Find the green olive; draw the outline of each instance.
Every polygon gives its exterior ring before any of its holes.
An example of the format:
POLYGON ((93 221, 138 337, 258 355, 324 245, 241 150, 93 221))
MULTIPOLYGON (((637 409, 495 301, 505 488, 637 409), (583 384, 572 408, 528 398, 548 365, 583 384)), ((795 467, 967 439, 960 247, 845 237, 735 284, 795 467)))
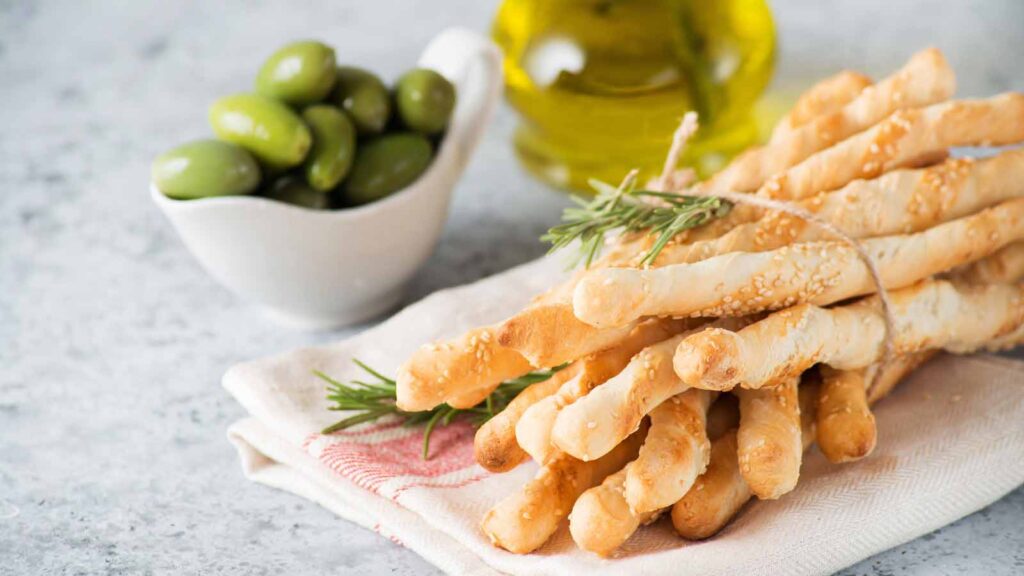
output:
POLYGON ((399 117, 408 128, 424 134, 431 135, 443 131, 447 125, 456 101, 455 88, 448 80, 433 70, 420 68, 409 71, 398 80, 395 91, 396 106, 399 117))
POLYGON ((260 169, 255 159, 244 149, 233 144, 210 139, 189 142, 159 156, 152 165, 152 180, 160 191, 168 197, 178 199, 193 199, 210 197, 249 194, 255 190, 260 180, 260 169))
POLYGON ((389 120, 391 109, 390 97, 387 88, 377 76, 359 67, 337 67, 336 82, 333 99, 336 104, 349 115, 359 132, 363 134, 378 134, 383 131, 389 120))
POLYGON ((265 164, 275 169, 295 166, 303 162, 311 145, 311 133, 297 114, 285 105, 268 97, 254 94, 237 94, 221 98, 212 105, 209 112, 209 121, 218 137, 246 148, 265 164))
POLYGON ((422 135, 410 133, 396 133, 380 137, 360 146, 357 152, 354 166, 344 185, 344 197, 351 204, 363 204, 375 201, 407 186, 417 179, 430 164, 432 152, 430 142, 422 135))
POLYGON ((313 137, 313 146, 305 161, 304 169, 307 183, 318 191, 327 191, 335 187, 348 173, 351 167, 356 148, 356 129, 346 115, 335 107, 326 105, 316 105, 307 108, 302 112, 302 117, 312 131, 313 137))
POLYGON ((255 86, 258 93, 295 105, 309 104, 321 101, 330 93, 335 81, 335 53, 333 49, 322 43, 314 41, 299 41, 287 45, 275 52, 265 61, 256 78, 255 86))
POLYGON ((276 180, 264 191, 263 195, 268 198, 290 204, 317 210, 325 210, 330 208, 330 195, 313 189, 301 177, 286 175, 276 180))

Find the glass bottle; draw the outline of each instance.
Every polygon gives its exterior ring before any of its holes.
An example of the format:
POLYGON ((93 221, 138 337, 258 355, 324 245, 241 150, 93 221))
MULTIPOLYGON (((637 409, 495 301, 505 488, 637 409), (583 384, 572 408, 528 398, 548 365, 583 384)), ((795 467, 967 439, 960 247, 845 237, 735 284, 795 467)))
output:
POLYGON ((721 166, 728 158, 757 140, 758 130, 752 107, 772 76, 775 48, 775 30, 766 0, 504 0, 493 26, 493 36, 504 52, 506 97, 522 118, 514 139, 518 156, 531 172, 557 186, 583 189, 591 176, 616 184, 631 168, 641 169, 641 181, 659 173, 673 133, 685 111, 697 110, 702 127, 682 160, 704 176, 721 166))

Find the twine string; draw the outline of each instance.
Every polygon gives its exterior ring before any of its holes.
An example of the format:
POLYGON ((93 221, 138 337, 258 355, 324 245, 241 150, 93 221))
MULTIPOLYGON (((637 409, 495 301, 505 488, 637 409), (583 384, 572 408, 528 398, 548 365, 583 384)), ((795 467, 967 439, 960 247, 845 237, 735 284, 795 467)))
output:
MULTIPOLYGON (((870 277, 875 286, 880 305, 885 330, 884 335, 882 357, 877 364, 876 369, 885 366, 894 356, 895 319, 889 293, 885 286, 879 269, 873 257, 867 252, 859 241, 828 221, 793 203, 771 199, 751 194, 717 191, 712 194, 702 192, 699 186, 673 186, 673 174, 689 140, 697 131, 697 115, 693 112, 687 112, 673 136, 672 144, 666 158, 662 174, 658 182, 662 191, 674 190, 682 195, 719 197, 736 205, 746 205, 787 214, 810 223, 825 231, 830 235, 850 246, 867 269, 870 277)), ((875 369, 868 387, 869 391, 875 387, 883 371, 875 369)))

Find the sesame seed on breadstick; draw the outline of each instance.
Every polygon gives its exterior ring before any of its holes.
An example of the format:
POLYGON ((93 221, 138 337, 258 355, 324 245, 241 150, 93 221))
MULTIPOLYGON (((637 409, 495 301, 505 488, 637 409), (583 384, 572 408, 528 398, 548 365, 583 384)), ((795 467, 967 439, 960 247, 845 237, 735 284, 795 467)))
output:
POLYGON ((775 143, 795 129, 822 115, 837 111, 854 99, 867 87, 872 85, 872 80, 865 75, 855 71, 843 70, 816 83, 798 98, 789 113, 780 120, 773 130, 770 141, 775 143))
POLYGON ((577 500, 569 517, 569 528, 572 538, 579 548, 603 556, 608 556, 623 544, 641 525, 657 517, 658 511, 639 513, 631 509, 624 495, 625 487, 626 470, 622 469, 606 478, 601 484, 585 491, 577 500))
MULTIPOLYGON (((645 416, 665 401, 688 388, 673 371, 672 361, 676 347, 686 337, 703 329, 699 327, 650 345, 637 353, 622 370, 584 396, 559 411, 550 434, 550 441, 560 449, 580 459, 596 458, 606 453, 631 433, 645 416)), ((750 323, 750 319, 739 318, 719 320, 712 325, 728 329, 738 329, 750 323)))
MULTIPOLYGON (((684 339, 677 349, 674 359, 674 369, 684 383, 694 387, 726 391, 738 385, 748 388, 758 388, 789 374, 798 373, 819 362, 841 370, 864 368, 881 359, 886 335, 876 296, 847 305, 825 309, 807 303, 781 311, 736 332, 711 328, 684 339)), ((934 348, 941 348, 954 353, 968 353, 984 347, 995 339, 1012 333, 1024 324, 1024 285, 993 285, 973 286, 930 280, 890 293, 894 326, 892 341, 896 354, 906 354, 934 348)))
POLYGON ((637 458, 625 467, 626 477, 624 482, 625 496, 630 508, 638 512, 653 512, 674 504, 684 495, 707 466, 710 448, 706 430, 707 410, 714 398, 714 394, 701 390, 692 389, 674 396, 651 411, 649 432, 637 458))
POLYGON ((825 366, 822 369, 822 389, 819 397, 817 417, 817 443, 826 458, 833 463, 849 462, 863 458, 872 452, 877 442, 875 419, 868 406, 867 391, 871 369, 867 368, 847 371, 838 371, 825 366))
MULTIPOLYGON (((569 518, 571 535, 580 548, 606 557, 628 540, 640 525, 656 521, 662 509, 639 513, 627 500, 626 478, 630 467, 638 463, 643 456, 644 450, 649 448, 655 425, 652 417, 652 423, 640 455, 624 469, 606 478, 600 485, 586 491, 577 501, 569 518)), ((713 441, 733 431, 738 421, 738 410, 733 395, 723 395, 713 403, 706 416, 706 437, 713 441)), ((687 481, 688 476, 680 480, 690 485, 706 468, 710 452, 710 445, 706 441, 701 443, 703 454, 700 470, 693 474, 693 478, 687 481)), ((667 468, 664 475, 670 475, 667 468)))
MULTIPOLYGON (((987 159, 955 158, 927 168, 894 170, 872 180, 855 180, 839 190, 822 193, 795 204, 856 239, 917 232, 1007 200, 1024 196, 1024 150, 1009 150, 987 159)), ((760 252, 779 248, 789 244, 833 239, 827 231, 816 225, 784 212, 769 212, 758 220, 737 226, 719 238, 687 244, 671 244, 662 251, 654 262, 654 267, 695 262, 730 252, 760 252)))
POLYGON ((547 463, 541 467, 536 476, 519 490, 505 498, 485 514, 480 527, 493 544, 514 553, 523 554, 531 552, 545 543, 568 515, 578 497, 586 490, 600 483, 609 475, 615 472, 635 457, 646 431, 643 427, 606 455, 592 462, 583 462, 563 453, 557 454, 547 463))
POLYGON ((759 195, 782 200, 801 200, 823 191, 835 190, 859 178, 872 178, 892 169, 909 165, 922 157, 956 146, 1000 146, 1024 141, 1024 94, 1012 92, 986 99, 949 101, 922 108, 899 110, 869 129, 840 142, 771 177, 758 191, 759 195))
POLYGON ((761 499, 777 499, 795 488, 799 475, 803 449, 801 438, 801 420, 797 391, 800 375, 792 375, 759 390, 740 389, 736 392, 740 402, 740 422, 737 435, 737 449, 740 472, 753 493, 761 499))
MULTIPOLYGON (((651 344, 671 337, 684 329, 690 323, 666 319, 654 319, 638 324, 619 345, 591 355, 578 361, 580 368, 574 377, 566 381, 552 394, 527 408, 516 423, 515 434, 519 446, 536 461, 543 463, 556 451, 551 438, 552 428, 560 411, 623 370, 630 362, 633 356, 651 344)), ((629 432, 636 430, 635 424, 629 432)))
MULTIPOLYGON (((824 305, 855 296, 872 293, 876 287, 869 270, 854 248, 843 242, 814 242, 798 244, 760 253, 730 253, 691 264, 681 264, 646 270, 619 268, 592 271, 581 278, 575 290, 573 304, 576 315, 589 324, 612 327, 627 324, 640 317, 665 315, 703 317, 740 316, 806 302, 824 305)), ((1024 238, 1024 202, 1023 198, 1007 201, 973 215, 948 222, 918 233, 867 239, 860 244, 874 262, 886 288, 895 289, 986 256, 1010 243, 1024 238)))
POLYGON ((547 380, 530 385, 520 393, 500 412, 481 426, 474 436, 474 455, 477 462, 486 469, 492 472, 502 472, 510 470, 528 458, 528 454, 518 445, 515 434, 515 427, 522 415, 529 407, 556 392, 561 385, 573 378, 579 373, 582 362, 575 363, 557 372, 547 380))
POLYGON ((798 128, 780 134, 763 147, 744 153, 703 186, 711 195, 716 189, 735 192, 756 190, 771 176, 799 163, 819 151, 871 127, 898 110, 930 105, 948 99, 955 92, 955 75, 939 50, 931 48, 914 54, 901 69, 873 86, 862 88, 851 101, 838 110, 814 117, 798 128))
MULTIPOLYGON (((704 474, 700 476, 686 495, 672 507, 671 517, 673 525, 679 535, 690 540, 705 539, 719 532, 739 511, 754 494, 744 478, 739 461, 737 432, 733 430, 712 442, 710 462, 704 474)), ((805 451, 813 442, 815 433, 815 409, 818 393, 818 383, 805 376, 798 387, 798 395, 802 445, 805 451)))

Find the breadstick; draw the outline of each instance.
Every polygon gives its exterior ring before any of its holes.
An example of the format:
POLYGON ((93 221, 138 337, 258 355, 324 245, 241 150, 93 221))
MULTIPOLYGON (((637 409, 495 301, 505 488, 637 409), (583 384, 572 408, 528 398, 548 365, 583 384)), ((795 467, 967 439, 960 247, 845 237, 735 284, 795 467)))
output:
MULTIPOLYGON (((560 410, 586 395, 593 389, 620 372, 627 366, 633 356, 649 345, 673 336, 685 327, 687 323, 668 319, 658 319, 641 323, 631 331, 629 336, 617 346, 592 355, 579 361, 582 366, 575 377, 562 384, 556 392, 534 404, 524 411, 516 425, 515 434, 519 446, 536 461, 542 463, 555 451, 551 438, 552 429, 560 410)), ((629 432, 636 430, 635 425, 629 432)))
MULTIPOLYGON (((865 265, 851 246, 840 242, 815 242, 787 246, 767 252, 727 254, 692 264, 681 264, 646 270, 618 268, 591 271, 581 278, 574 293, 574 312, 585 322, 598 326, 619 326, 644 316, 740 316, 806 302, 822 305, 875 291, 875 286, 865 265)), ((875 238, 863 241, 862 246, 873 258, 886 288, 893 289, 906 286, 935 274, 986 256, 1014 241, 1024 239, 1024 202, 1024 198, 1008 201, 973 215, 958 219, 915 234, 875 238)))
POLYGON ((759 195, 782 200, 800 200, 823 191, 834 190, 858 178, 873 178, 889 170, 906 165, 928 155, 956 146, 997 146, 1011 144, 1024 140, 1024 93, 1006 93, 989 99, 952 101, 917 109, 900 109, 868 130, 842 141, 771 177, 758 191, 759 195))
MULTIPOLYGON (((457 408, 466 408, 476 405, 503 381, 520 376, 534 368, 551 367, 570 361, 613 344, 606 333, 604 341, 585 331, 576 335, 577 341, 583 338, 589 347, 575 349, 579 354, 567 353, 558 361, 531 363, 513 348, 505 347, 499 343, 500 329, 492 325, 473 329, 452 340, 424 345, 397 371, 397 404, 401 409, 411 411, 428 410, 445 401, 457 408)), ((592 268, 624 263, 634 259, 637 252, 646 250, 650 240, 642 236, 621 237, 592 268)), ((536 299, 534 306, 557 302, 567 302, 581 273, 577 273, 569 280, 553 288, 536 299)), ((623 338, 629 331, 625 330, 616 334, 623 338)), ((553 328, 565 328, 559 324, 553 328)))
POLYGON ((950 276, 958 281, 980 284, 1005 283, 1015 281, 1024 276, 1024 241, 1019 241, 1008 245, 990 256, 950 272, 950 276))
POLYGON ((608 556, 626 541, 639 527, 657 517, 658 511, 639 513, 631 509, 625 498, 625 490, 626 468, 609 476, 599 485, 585 491, 577 500, 569 517, 569 529, 574 542, 582 549, 604 556, 608 556))
POLYGON ((650 426, 648 434, 636 460, 626 465, 625 497, 631 509, 640 512, 653 512, 671 505, 685 495, 695 480, 707 466, 710 448, 706 430, 707 411, 713 399, 713 393, 692 389, 674 396, 650 412, 650 426))
POLYGON ((507 350, 514 350, 537 366, 552 366, 614 346, 629 334, 634 325, 625 325, 612 330, 603 330, 582 322, 574 315, 571 305, 567 301, 535 305, 504 321, 497 329, 498 343, 507 350))
POLYGON ((801 425, 797 391, 800 375, 787 377, 771 386, 756 390, 741 389, 737 392, 740 402, 740 422, 737 435, 738 457, 741 473, 752 492, 761 499, 776 499, 794 489, 798 480, 802 454, 801 425))
MULTIPOLYGON (((732 431, 713 442, 710 461, 706 472, 698 478, 693 487, 682 499, 673 506, 671 515, 674 528, 683 538, 696 540, 708 538, 721 530, 753 495, 751 490, 744 478, 739 465, 737 431, 732 431)), ((798 389, 802 443, 805 451, 814 440, 815 405, 819 387, 805 378, 798 389)))
MULTIPOLYGON (((647 524, 657 519, 661 511, 638 512, 627 503, 625 485, 628 468, 643 457, 643 451, 650 445, 653 423, 638 459, 622 470, 606 478, 602 484, 588 490, 577 500, 570 515, 570 533, 579 547, 606 557, 627 540, 641 524, 647 524)), ((725 394, 713 403, 707 414, 707 437, 714 441, 732 430, 738 422, 739 414, 735 399, 731 394, 725 394)))
POLYGON ((816 117, 833 112, 843 107, 860 94, 864 89, 872 84, 872 80, 863 74, 853 71, 845 70, 819 81, 798 98, 790 112, 776 125, 769 141, 776 142, 794 129, 803 125, 816 117))
MULTIPOLYGON (((739 384, 747 388, 758 388, 789 374, 799 373, 820 361, 842 371, 863 368, 881 359, 886 335, 876 296, 852 304, 827 309, 805 304, 781 311, 736 332, 712 328, 697 333, 681 341, 674 358, 675 371, 685 384, 699 388, 725 391, 739 384)), ((935 347, 955 353, 968 353, 983 347, 994 339, 1011 333, 1024 323, 1024 285, 955 285, 947 281, 927 281, 890 293, 894 325, 891 338, 896 354, 908 354, 935 347)))
POLYGON ((741 473, 738 459, 737 432, 733 430, 712 443, 709 464, 704 474, 698 477, 690 491, 672 507, 671 518, 677 533, 684 538, 693 540, 702 539, 712 536, 724 527, 753 495, 741 473))
POLYGON ((554 374, 547 380, 530 385, 520 393, 500 412, 481 426, 476 433, 474 439, 474 453, 476 461, 486 469, 492 472, 503 472, 512 469, 527 458, 527 453, 518 445, 515 434, 515 426, 525 411, 532 405, 556 392, 565 382, 577 376, 583 363, 578 361, 554 374))
POLYGON ((833 463, 849 462, 860 459, 871 453, 877 442, 875 419, 868 406, 866 389, 874 370, 869 368, 845 371, 838 371, 825 366, 822 369, 822 389, 819 398, 817 417, 817 443, 826 458, 833 463))
MULTIPOLYGON (((856 180, 837 191, 821 193, 797 204, 855 239, 917 232, 1007 200, 1024 196, 1024 150, 1011 150, 983 160, 965 158, 949 159, 940 164, 923 169, 893 171, 871 180, 856 180)), ((835 239, 819 226, 781 212, 769 212, 757 221, 739 225, 717 239, 685 244, 668 245, 657 257, 655 266, 695 262, 730 252, 759 252, 779 248, 788 244, 835 239)), ((1024 267, 1024 249, 1019 260, 1024 267)))
POLYGON ((408 411, 428 410, 444 402, 453 396, 484 387, 492 387, 501 381, 520 376, 534 367, 516 351, 503 348, 498 344, 494 326, 487 326, 472 330, 453 341, 423 345, 397 372, 396 404, 400 409, 408 411))
POLYGON ((955 89, 955 75, 939 50, 933 48, 914 54, 903 68, 874 86, 865 88, 851 101, 839 110, 813 118, 798 128, 780 135, 762 148, 752 150, 735 159, 725 170, 702 187, 704 192, 713 194, 715 190, 738 191, 752 191, 758 189, 771 176, 799 163, 817 152, 875 125, 897 111, 942 102, 951 96, 955 89))
MULTIPOLYGON (((633 357, 625 368, 576 402, 563 408, 558 414, 551 432, 550 441, 560 449, 578 458, 586 460, 599 457, 610 450, 632 432, 645 416, 663 402, 687 389, 673 371, 672 360, 677 346, 685 337, 703 328, 697 328, 648 346, 633 357)), ((750 323, 750 319, 722 319, 712 325, 728 329, 738 329, 750 323)))
POLYGON ((603 458, 590 462, 583 462, 562 453, 555 455, 548 463, 541 467, 536 476, 518 491, 508 496, 486 513, 480 526, 493 544, 514 553, 528 553, 540 547, 557 529, 562 520, 566 518, 578 497, 586 490, 598 484, 608 475, 622 468, 624 464, 635 457, 646 432, 642 427, 603 458))

